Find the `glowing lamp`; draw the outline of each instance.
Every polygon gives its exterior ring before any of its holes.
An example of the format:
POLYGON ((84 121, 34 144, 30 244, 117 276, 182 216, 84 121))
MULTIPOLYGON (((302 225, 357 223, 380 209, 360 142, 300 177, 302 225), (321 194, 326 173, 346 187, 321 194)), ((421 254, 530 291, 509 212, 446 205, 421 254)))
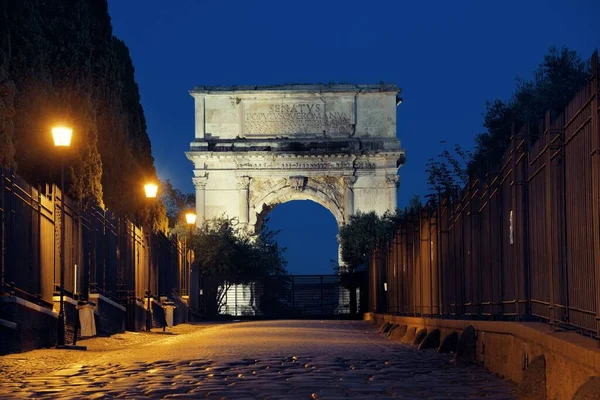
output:
POLYGON ((70 146, 71 139, 72 135, 72 129, 68 127, 60 126, 52 128, 52 134, 55 146, 58 147, 66 147, 70 146))
POLYGON ((157 195, 158 185, 157 185, 153 183, 149 183, 145 185, 144 186, 145 193, 147 198, 155 198, 157 195))
POLYGON ((195 213, 186 213, 185 217, 186 219, 187 224, 191 225, 195 224, 196 220, 197 217, 195 213))

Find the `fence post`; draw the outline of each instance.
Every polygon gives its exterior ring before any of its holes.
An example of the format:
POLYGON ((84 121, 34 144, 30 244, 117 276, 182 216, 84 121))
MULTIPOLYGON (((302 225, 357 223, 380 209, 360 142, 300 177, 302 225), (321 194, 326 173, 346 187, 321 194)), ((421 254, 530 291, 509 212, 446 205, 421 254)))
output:
POLYGON ((545 162, 545 219, 546 241, 548 262, 549 292, 549 320, 553 331, 556 329, 555 323, 554 296, 554 275, 553 252, 552 208, 552 194, 551 190, 552 186, 552 182, 551 165, 552 161, 551 146, 552 142, 551 133, 549 128, 550 124, 550 115, 547 111, 545 118, 546 125, 545 128, 544 140, 546 141, 545 152, 544 156, 545 162))
POLYGON ((438 190, 437 199, 437 256, 437 266, 438 276, 437 280, 438 288, 438 313, 443 319, 444 313, 444 298, 443 281, 442 258, 442 226, 443 228, 442 219, 442 201, 441 194, 438 190))
POLYGON ((600 346, 600 143, 599 102, 598 98, 600 91, 599 73, 600 67, 598 56, 598 51, 593 53, 591 65, 592 69, 591 89, 592 95, 591 109, 592 117, 591 123, 592 137, 592 158, 591 162, 592 168, 592 186, 593 200, 592 207, 594 250, 593 248, 595 270, 596 324, 596 334, 600 346))
POLYGON ((509 212, 510 223, 509 230, 509 245, 515 245, 514 250, 512 250, 512 259, 514 267, 515 299, 515 306, 516 320, 520 321, 520 312, 519 295, 520 291, 519 284, 519 266, 520 264, 519 259, 521 244, 520 246, 521 234, 515 241, 515 224, 517 204, 517 189, 522 179, 517 173, 517 160, 519 152, 515 129, 515 123, 513 120, 512 127, 511 143, 512 151, 512 166, 513 184, 511 196, 511 208, 509 212))

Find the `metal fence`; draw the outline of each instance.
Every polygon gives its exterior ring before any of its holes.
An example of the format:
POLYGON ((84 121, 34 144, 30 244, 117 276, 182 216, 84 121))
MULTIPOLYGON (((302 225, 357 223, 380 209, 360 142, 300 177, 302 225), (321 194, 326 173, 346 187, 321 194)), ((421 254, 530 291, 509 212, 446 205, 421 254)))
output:
POLYGON ((323 318, 339 316, 350 313, 350 292, 341 285, 339 275, 284 275, 258 278, 248 277, 201 277, 200 282, 201 292, 199 310, 204 316, 215 317, 219 315, 274 318, 305 318, 318 317, 323 318))
MULTIPOLYGON (((48 308, 52 308, 53 298, 60 288, 60 224, 65 222, 65 292, 70 297, 87 300, 89 293, 98 293, 127 306, 128 314, 134 312, 135 301, 145 298, 149 289, 152 296, 165 296, 189 292, 188 268, 184 261, 182 248, 176 237, 169 238, 162 234, 152 234, 151 259, 149 261, 148 232, 125 218, 117 218, 105 210, 93 207, 84 211, 69 198, 65 198, 65 217, 61 216, 62 195, 56 185, 34 188, 11 171, 4 169, 0 171, 0 197, 1 238, 0 267, 1 272, 0 293, 8 292, 48 308)), ((134 321, 134 315, 126 320, 134 321)))
POLYGON ((465 187, 460 200, 452 203, 441 198, 435 207, 411 211, 399 228, 392 242, 377 249, 370 266, 369 277, 371 311, 397 314, 463 318, 517 319, 536 318, 548 321, 554 327, 570 327, 600 338, 600 185, 599 64, 597 52, 592 58, 592 75, 589 83, 575 96, 562 114, 553 118, 547 114, 538 131, 543 133, 533 140, 528 125, 513 133, 510 146, 497 169, 482 180, 474 179, 465 187))

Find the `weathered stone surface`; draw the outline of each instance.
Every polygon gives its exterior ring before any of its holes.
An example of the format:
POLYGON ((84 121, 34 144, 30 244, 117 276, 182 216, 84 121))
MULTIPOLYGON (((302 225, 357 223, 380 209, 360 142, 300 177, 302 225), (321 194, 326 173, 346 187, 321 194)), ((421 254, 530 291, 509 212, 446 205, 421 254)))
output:
POLYGON ((251 233, 256 232, 272 208, 278 204, 293 200, 312 200, 330 210, 340 226, 357 211, 382 213, 395 208, 398 184, 397 168, 404 161, 404 152, 396 135, 396 96, 399 89, 392 85, 289 85, 282 86, 242 88, 200 87, 190 92, 195 101, 195 139, 186 155, 194 164, 194 183, 196 190, 196 209, 198 226, 209 219, 225 215, 236 219, 251 233))
POLYGON ((416 332, 415 337, 412 343, 413 345, 418 347, 425 338, 427 335, 427 329, 423 328, 416 332))
POLYGON ((438 349, 438 353, 445 353, 456 352, 458 344, 458 341, 459 337, 457 332, 452 332, 446 336, 443 340, 438 349))
POLYGON ((600 399, 600 376, 594 376, 589 378, 589 380, 578 389, 574 396, 573 400, 585 400, 600 399))
POLYGON ((474 328, 472 325, 468 325, 460 334, 456 352, 455 357, 455 362, 475 362, 476 358, 476 333, 474 328))
POLYGON ((433 330, 427 333, 427 334, 420 344, 418 348, 421 349, 437 348, 440 344, 440 334, 441 334, 439 329, 433 329, 433 330))
POLYGON ((407 331, 407 325, 401 324, 403 325, 400 325, 395 329, 393 331, 388 337, 392 340, 400 340, 403 338, 407 331))
POLYGON ((494 376, 478 365, 450 366, 447 356, 398 345, 377 334, 372 326, 358 321, 261 321, 222 325, 167 337, 126 333, 125 337, 137 336, 139 344, 106 351, 104 344, 117 339, 104 338, 100 347, 91 346, 87 353, 58 352, 52 349, 33 352, 10 364, 6 358, 0 358, 0 398, 209 398, 243 399, 266 398, 289 399, 325 398, 330 399, 405 398, 466 398, 513 399, 517 387, 494 376), (48 373, 37 367, 33 373, 31 367, 43 359, 52 367, 64 372, 48 373), (72 371, 80 371, 74 377, 72 371), (144 337, 152 338, 147 343, 144 337))
POLYGON ((540 355, 532 360, 525 371, 520 385, 519 386, 519 400, 527 400, 546 399, 546 364, 544 355, 540 355))
POLYGON ((412 344, 415 338, 416 334, 416 327, 411 327, 407 329, 406 333, 402 339, 401 343, 407 343, 412 344))

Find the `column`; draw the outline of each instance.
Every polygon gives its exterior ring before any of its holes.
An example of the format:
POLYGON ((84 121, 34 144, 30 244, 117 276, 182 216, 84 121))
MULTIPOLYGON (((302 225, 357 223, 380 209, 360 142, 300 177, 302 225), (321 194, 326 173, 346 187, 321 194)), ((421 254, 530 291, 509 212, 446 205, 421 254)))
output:
POLYGON ((353 188, 357 178, 356 176, 347 176, 343 178, 345 188, 344 193, 345 200, 346 218, 346 224, 348 221, 350 216, 354 214, 354 192, 353 188))
POLYGON ((192 178, 194 186, 196 190, 196 215, 197 213, 196 226, 199 228, 201 228, 205 220, 205 188, 208 180, 208 176, 201 177, 196 177, 192 178))
POLYGON ((389 174, 387 175, 386 176, 386 181, 389 186, 390 194, 390 205, 389 210, 394 211, 397 207, 397 192, 399 185, 399 176, 396 174, 389 174))
POLYGON ((195 139, 205 139, 205 97, 203 96, 201 97, 195 97, 195 139))
POLYGON ((250 177, 245 176, 239 177, 237 179, 239 203, 239 221, 241 225, 247 226, 249 219, 249 193, 250 177))

